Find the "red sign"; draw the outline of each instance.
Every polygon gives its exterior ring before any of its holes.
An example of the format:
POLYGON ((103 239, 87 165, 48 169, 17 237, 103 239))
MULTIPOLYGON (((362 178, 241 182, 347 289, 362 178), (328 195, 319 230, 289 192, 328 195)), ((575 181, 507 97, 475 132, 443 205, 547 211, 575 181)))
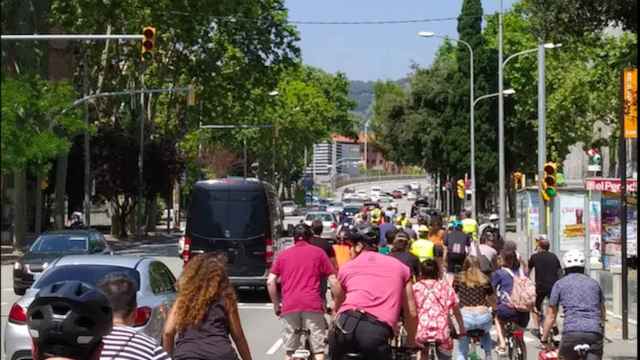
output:
MULTIPOLYGON (((613 178, 593 178, 591 179, 587 179, 585 184, 586 190, 591 191, 600 191, 605 192, 620 193, 621 189, 621 180, 613 178)), ((633 179, 627 179, 627 192, 637 192, 637 180, 633 179)))

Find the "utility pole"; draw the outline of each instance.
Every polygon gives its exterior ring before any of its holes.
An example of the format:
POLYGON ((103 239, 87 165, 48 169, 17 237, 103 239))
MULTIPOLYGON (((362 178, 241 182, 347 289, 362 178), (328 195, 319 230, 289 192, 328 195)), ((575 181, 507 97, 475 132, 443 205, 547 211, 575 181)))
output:
POLYGON ((506 212, 505 189, 505 165, 504 142, 504 109, 503 78, 503 0, 499 0, 499 12, 498 17, 499 21, 498 28, 498 71, 498 98, 499 96, 498 109, 499 114, 498 123, 499 162, 499 229, 500 235, 504 240, 506 231, 506 212))
MULTIPOLYGON (((140 120, 139 143, 138 166, 138 178, 139 183, 138 194, 138 217, 136 232, 139 242, 142 238, 142 230, 144 213, 143 209, 144 199, 144 176, 143 172, 144 160, 144 138, 145 106, 145 100, 144 93, 140 93, 140 120)), ((144 80, 143 69, 141 76, 141 88, 144 89, 144 80)))
MULTIPOLYGON (((90 135, 88 131, 89 125, 89 108, 88 103, 85 103, 85 114, 84 121, 85 129, 83 136, 84 166, 84 179, 83 183, 84 193, 84 199, 83 204, 85 219, 85 223, 87 227, 91 227, 91 191, 90 152, 90 135)), ((88 71, 88 66, 86 50, 83 53, 83 90, 84 96, 89 96, 88 71)))
MULTIPOLYGON (((545 49, 544 45, 541 41, 537 49, 538 58, 538 160, 538 178, 540 182, 544 180, 544 165, 546 161, 546 152, 545 123, 546 111, 545 78, 545 49)), ((547 233, 547 226, 546 222, 547 212, 545 200, 540 199, 539 214, 539 233, 543 234, 547 233)), ((552 241, 551 232, 551 226, 549 226, 548 239, 552 241)))

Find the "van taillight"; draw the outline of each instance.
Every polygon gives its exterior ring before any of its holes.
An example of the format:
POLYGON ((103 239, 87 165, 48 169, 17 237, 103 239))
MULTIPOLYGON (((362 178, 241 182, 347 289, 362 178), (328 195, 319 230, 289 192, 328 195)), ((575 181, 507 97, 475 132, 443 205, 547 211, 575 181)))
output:
POLYGON ((21 325, 26 323, 27 319, 26 311, 23 307, 16 303, 11 307, 8 318, 8 321, 12 323, 19 324, 21 325))
POLYGON ((144 306, 143 307, 139 307, 136 309, 134 322, 134 326, 138 327, 143 326, 148 322, 151 316, 152 311, 150 307, 144 306))
POLYGON ((191 251, 190 247, 192 242, 191 237, 187 235, 183 236, 183 245, 182 258, 185 266, 190 259, 191 257, 191 251))
POLYGON ((265 242, 266 246, 265 253, 265 259, 267 264, 270 265, 273 261, 274 254, 273 249, 273 241, 274 240, 269 237, 267 237, 265 242))

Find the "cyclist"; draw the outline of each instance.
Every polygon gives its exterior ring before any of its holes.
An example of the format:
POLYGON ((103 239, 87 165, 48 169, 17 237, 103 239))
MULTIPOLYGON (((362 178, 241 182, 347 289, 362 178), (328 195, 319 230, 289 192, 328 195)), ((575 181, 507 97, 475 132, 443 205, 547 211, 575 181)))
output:
POLYGON ((332 293, 340 293, 340 286, 335 275, 335 270, 326 254, 319 248, 310 244, 311 236, 311 231, 307 225, 301 224, 294 229, 294 245, 281 252, 274 262, 267 280, 267 288, 274 307, 275 314, 283 320, 283 334, 286 359, 290 359, 294 351, 300 347, 300 337, 296 330, 305 328, 310 331, 310 350, 316 360, 324 359, 327 330, 322 300, 320 296, 320 282, 322 277, 327 277, 332 293), (282 287, 282 306, 278 287, 278 279, 282 287))
POLYGON ((375 205, 375 206, 371 211, 371 223, 374 224, 379 225, 382 220, 383 213, 379 205, 375 205))
POLYGON ((515 251, 505 248, 501 254, 502 262, 502 267, 494 272, 491 279, 492 285, 497 295, 496 320, 497 330, 499 342, 499 347, 495 350, 500 354, 506 354, 506 344, 501 325, 507 322, 512 322, 520 327, 525 328, 529 321, 529 313, 515 310, 509 299, 513 289, 514 283, 514 279, 508 270, 514 274, 518 274, 521 266, 517 258, 515 251))
POLYGON ((27 312, 27 325, 33 342, 32 353, 34 360, 41 360, 55 357, 75 360, 98 359, 103 346, 103 338, 112 331, 113 319, 111 304, 104 294, 90 285, 77 281, 65 281, 55 283, 41 289, 36 295, 35 299, 30 305, 27 312))
POLYGON ((396 225, 401 227, 405 226, 405 223, 409 222, 405 212, 402 212, 396 219, 396 225))
POLYGON ((344 241, 349 233, 349 227, 341 227, 336 236, 336 243, 331 247, 333 247, 336 259, 336 269, 338 269, 350 260, 350 245, 344 241))
MULTIPOLYGON (((460 335, 464 337, 465 327, 459 307, 457 295, 449 282, 442 278, 440 273, 441 269, 435 259, 430 258, 420 263, 420 276, 421 280, 413 285, 413 290, 418 312, 418 328, 415 341, 423 348, 427 342, 435 341, 437 345, 437 354, 439 359, 450 359, 453 348, 453 340, 451 336, 449 313, 453 312, 460 330, 460 335)), ((423 354, 426 355, 428 349, 423 349, 423 354)))
POLYGON ((479 227, 479 235, 482 236, 485 232, 486 231, 491 229, 498 230, 499 226, 499 217, 497 214, 493 213, 489 216, 489 221, 486 223, 481 224, 479 227))
POLYGON ((531 271, 535 270, 536 297, 535 306, 535 310, 533 313, 533 320, 536 328, 531 331, 535 336, 540 337, 542 325, 540 318, 544 310, 542 306, 545 298, 549 298, 553 286, 560 277, 562 269, 559 259, 555 254, 549 251, 550 242, 541 236, 537 238, 537 252, 532 255, 528 261, 529 275, 531 275, 531 271))
POLYGON ((387 237, 390 232, 395 230, 395 227, 391 222, 389 217, 385 215, 384 218, 385 220, 383 224, 379 225, 380 237, 380 242, 379 246, 381 247, 385 247, 392 242, 387 239, 387 237))
POLYGON ((390 256, 379 254, 376 250, 378 239, 377 228, 367 224, 356 226, 350 236, 352 259, 339 270, 338 277, 341 286, 335 296, 335 306, 338 313, 329 343, 332 359, 341 359, 346 353, 360 353, 364 358, 385 360, 392 359, 392 352, 389 341, 394 335, 402 310, 404 326, 408 334, 408 347, 414 346, 416 326, 416 309, 412 289, 411 274, 409 268, 390 256))
POLYGON ((463 228, 463 232, 467 234, 474 240, 478 240, 478 224, 475 219, 472 218, 472 211, 467 209, 461 215, 463 228))
POLYGON ((136 296, 137 294, 137 284, 126 275, 114 273, 108 275, 98 283, 98 287, 106 296, 112 305, 113 321, 113 328, 110 334, 103 338, 104 347, 101 353, 101 360, 107 360, 123 358, 169 360, 169 356, 158 343, 155 339, 148 336, 132 327, 135 323, 137 304, 136 296))
MULTIPOLYGON (((333 247, 326 238, 324 238, 321 236, 323 232, 323 224, 321 220, 315 219, 317 220, 312 221, 311 228, 313 235, 310 241, 311 244, 316 246, 323 250, 329 259, 334 268, 337 270, 337 266, 336 255, 333 247)), ((327 286, 327 278, 324 276, 321 280, 321 284, 320 293, 323 303, 326 308, 327 286)))
POLYGON ((411 241, 416 240, 417 238, 417 234, 412 225, 410 221, 407 220, 404 225, 404 227, 403 231, 409 235, 411 241))
MULTIPOLYGON (((447 265, 447 272, 452 275, 461 271, 463 263, 467 254, 467 249, 471 244, 471 240, 469 236, 462 231, 463 226, 460 221, 457 220, 453 222, 453 230, 446 235, 444 242, 445 247, 444 258, 447 265)), ((452 276, 450 276, 450 280, 452 280, 452 276)))
POLYGON ((559 357, 570 360, 578 359, 573 347, 582 344, 588 344, 590 348, 587 353, 586 360, 592 360, 601 359, 603 354, 603 346, 604 326, 606 319, 606 311, 602 289, 598 283, 584 273, 585 261, 584 253, 579 250, 568 250, 563 257, 565 276, 557 281, 552 288, 542 336, 542 342, 547 343, 552 327, 556 320, 560 305, 563 309, 564 318, 559 351, 559 357))
MULTIPOLYGON (((479 258, 475 256, 468 256, 465 261, 463 267, 463 271, 459 273, 454 280, 453 287, 459 298, 462 317, 467 331, 475 329, 483 330, 484 334, 480 340, 482 347, 485 352, 485 359, 490 359, 493 345, 490 333, 493 320, 492 313, 492 308, 495 308, 495 299, 494 292, 488 277, 481 272, 479 258)), ((469 347, 469 337, 459 337, 458 346, 458 359, 463 360, 467 358, 469 347)))
POLYGON ((415 280, 419 273, 419 265, 420 263, 419 258, 409 252, 409 236, 403 231, 399 231, 394 234, 390 255, 394 257, 402 262, 410 268, 412 276, 415 280))
POLYGON ((420 225, 418 233, 418 240, 414 241, 411 245, 410 252, 414 255, 419 258, 420 261, 424 261, 428 258, 434 258, 434 246, 433 242, 428 239, 428 228, 424 225, 420 225))

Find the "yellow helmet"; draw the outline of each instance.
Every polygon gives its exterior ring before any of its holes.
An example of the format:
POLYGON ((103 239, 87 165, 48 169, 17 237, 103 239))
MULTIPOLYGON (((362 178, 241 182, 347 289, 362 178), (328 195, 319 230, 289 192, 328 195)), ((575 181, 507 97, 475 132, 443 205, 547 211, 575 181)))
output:
POLYGON ((418 232, 428 232, 429 230, 429 228, 425 225, 420 225, 418 229, 418 232))

